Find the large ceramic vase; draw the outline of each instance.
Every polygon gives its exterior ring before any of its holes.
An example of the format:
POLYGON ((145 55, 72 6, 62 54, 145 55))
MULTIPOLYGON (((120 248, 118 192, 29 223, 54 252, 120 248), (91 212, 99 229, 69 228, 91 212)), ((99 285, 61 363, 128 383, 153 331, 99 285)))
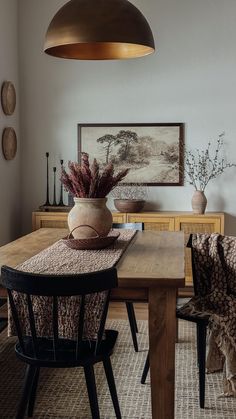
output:
POLYGON ((73 229, 73 237, 78 239, 79 238, 88 238, 96 236, 96 231, 99 236, 106 236, 110 230, 112 226, 112 215, 111 211, 107 208, 106 204, 107 198, 74 198, 74 207, 70 211, 68 215, 68 226, 71 233, 73 229))
POLYGON ((203 191, 195 190, 194 195, 193 193, 192 202, 191 200, 192 205, 193 213, 198 214, 204 214, 205 212, 206 207, 207 203, 207 199, 203 191))

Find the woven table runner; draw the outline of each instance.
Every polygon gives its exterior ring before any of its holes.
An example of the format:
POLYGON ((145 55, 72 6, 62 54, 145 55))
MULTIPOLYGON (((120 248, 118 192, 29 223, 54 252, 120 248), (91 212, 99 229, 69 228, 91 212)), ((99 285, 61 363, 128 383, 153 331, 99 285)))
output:
MULTIPOLYGON (((120 235, 114 244, 105 249, 95 250, 76 250, 68 248, 64 242, 60 240, 16 267, 18 270, 40 274, 57 274, 59 275, 91 272, 106 269, 116 265, 125 250, 137 231, 119 229, 120 235)), ((80 297, 58 297, 59 325, 59 336, 67 338, 76 338, 78 318, 80 305, 80 297)), ((97 326, 103 306, 105 294, 104 292, 90 294, 86 299, 85 325, 84 330, 84 337, 88 339, 96 339, 97 326)), ((35 317, 37 335, 47 337, 52 335, 51 325, 52 311, 51 297, 42 297, 34 296, 32 300, 35 317)), ((14 297, 23 330, 26 334, 30 334, 28 315, 26 300, 26 296, 15 292, 14 297)), ((11 336, 16 334, 12 317, 9 311, 8 335, 11 336)))
POLYGON ((106 269, 115 265, 118 261, 134 235, 137 233, 133 230, 125 230, 119 229, 120 235, 113 245, 107 248, 98 250, 76 250, 68 248, 65 243, 61 239, 49 247, 17 266, 16 269, 27 272, 39 273, 43 274, 47 273, 52 274, 66 274, 83 273, 106 269))

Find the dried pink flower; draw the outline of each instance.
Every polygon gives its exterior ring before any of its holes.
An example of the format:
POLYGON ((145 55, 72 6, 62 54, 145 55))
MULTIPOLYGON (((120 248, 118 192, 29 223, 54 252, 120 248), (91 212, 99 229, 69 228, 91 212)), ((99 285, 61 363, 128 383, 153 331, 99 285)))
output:
POLYGON ((95 198, 101 198, 106 196, 128 173, 129 169, 126 169, 114 175, 114 167, 112 163, 107 164, 102 172, 100 171, 99 164, 95 158, 90 168, 89 157, 87 153, 82 153, 81 160, 81 166, 76 162, 70 162, 69 160, 68 167, 70 171, 69 175, 66 171, 64 167, 62 168, 61 177, 60 179, 66 190, 70 192, 73 196, 78 197, 84 198, 88 197, 95 198))

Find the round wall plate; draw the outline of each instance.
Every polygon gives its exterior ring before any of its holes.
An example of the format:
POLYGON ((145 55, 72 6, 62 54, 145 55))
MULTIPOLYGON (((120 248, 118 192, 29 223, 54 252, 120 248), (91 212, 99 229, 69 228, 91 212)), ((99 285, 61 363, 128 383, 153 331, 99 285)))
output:
POLYGON ((16 134, 14 129, 10 127, 8 127, 4 129, 2 136, 2 148, 3 154, 6 160, 11 160, 15 157, 17 149, 17 139, 16 134))
POLYGON ((8 81, 6 81, 2 84, 1 95, 1 100, 3 112, 7 115, 12 115, 15 109, 16 103, 16 95, 15 88, 12 82, 8 81))

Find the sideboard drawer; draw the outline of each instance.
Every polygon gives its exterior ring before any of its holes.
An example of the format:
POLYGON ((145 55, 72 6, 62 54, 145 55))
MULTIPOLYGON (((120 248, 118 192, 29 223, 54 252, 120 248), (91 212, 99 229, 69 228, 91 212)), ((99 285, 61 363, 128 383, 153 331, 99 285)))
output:
MULTIPOLYGON (((67 220, 68 214, 68 212, 40 212, 36 211, 32 213, 32 231, 36 230, 40 228, 68 228, 67 220)), ((118 213, 114 212, 113 214, 112 212, 113 218, 113 222, 120 223, 125 223, 126 221, 126 214, 117 212, 118 213)))

